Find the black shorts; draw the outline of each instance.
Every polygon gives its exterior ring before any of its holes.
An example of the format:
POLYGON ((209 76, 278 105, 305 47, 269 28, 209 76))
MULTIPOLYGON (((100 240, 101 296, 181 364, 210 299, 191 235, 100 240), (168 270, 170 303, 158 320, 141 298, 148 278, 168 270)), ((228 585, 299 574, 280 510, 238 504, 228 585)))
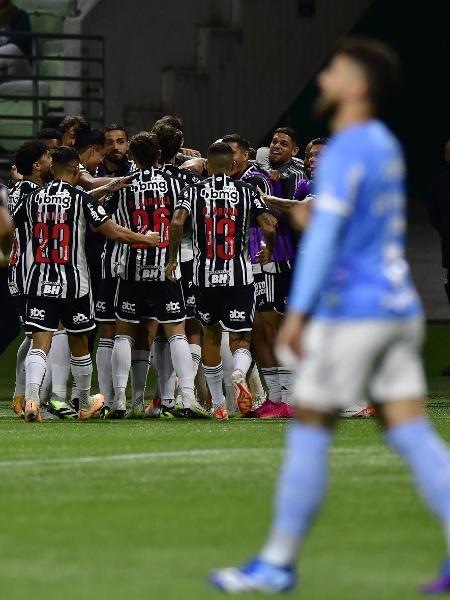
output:
POLYGON ((195 297, 193 283, 193 260, 189 261, 183 262, 180 263, 181 273, 181 283, 185 300, 186 318, 191 319, 195 318, 195 297))
POLYGON ((254 274, 254 278, 256 299, 256 312, 265 312, 274 311, 274 282, 275 274, 271 273, 260 272, 254 274))
POLYGON ((27 299, 25 295, 19 291, 17 287, 12 283, 8 283, 10 293, 16 307, 19 318, 22 325, 23 326, 26 320, 26 307, 27 299))
POLYGON ((288 298, 290 289, 292 274, 292 270, 288 271, 274 274, 274 309, 277 313, 282 314, 286 313, 287 308, 288 298))
POLYGON ((68 299, 35 297, 27 299, 27 312, 26 325, 32 332, 47 331, 53 332, 58 330, 59 321, 68 332, 73 334, 89 332, 95 328, 92 297, 89 293, 84 296, 76 299, 68 299))
POLYGON ((201 288, 194 285, 196 305, 196 318, 205 326, 212 325, 220 323, 225 331, 239 332, 252 330, 255 310, 255 287, 253 283, 245 286, 216 287, 206 288, 201 288))
POLYGON ((116 318, 115 304, 119 278, 109 278, 107 279, 103 279, 98 287, 97 297, 95 300, 95 320, 99 322, 115 322, 116 318))
POLYGON ((116 317, 124 322, 137 323, 142 319, 147 320, 156 320, 161 323, 174 323, 184 321, 186 316, 183 292, 180 282, 175 283, 168 280, 161 282, 136 282, 119 279, 116 307, 116 317))

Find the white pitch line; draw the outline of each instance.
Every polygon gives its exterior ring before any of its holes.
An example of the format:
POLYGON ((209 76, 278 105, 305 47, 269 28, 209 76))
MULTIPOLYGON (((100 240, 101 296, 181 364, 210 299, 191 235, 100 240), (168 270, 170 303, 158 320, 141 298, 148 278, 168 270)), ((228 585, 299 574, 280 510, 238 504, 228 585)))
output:
MULTIPOLYGON (((235 448, 205 449, 178 451, 163 451, 110 455, 102 455, 56 458, 43 458, 19 460, 12 460, 0 461, 0 468, 18 467, 25 466, 46 466, 70 464, 89 464, 101 462, 131 462, 143 460, 151 460, 169 458, 198 457, 214 455, 220 454, 225 456, 231 453, 244 453, 259 454, 266 453, 283 452, 283 448, 273 448, 264 447, 260 448, 235 448)), ((344 454, 351 455, 357 454, 362 457, 373 456, 382 454, 384 449, 377 446, 369 446, 361 448, 332 448, 330 453, 340 455, 344 454)))
MULTIPOLYGON (((165 458, 174 458, 185 457, 206 456, 218 454, 222 454, 226 455, 230 453, 250 452, 252 453, 270 450, 267 448, 223 448, 221 449, 187 450, 185 451, 169 451, 138 453, 111 455, 106 455, 71 457, 48 459, 33 459, 10 461, 0 461, 0 468, 27 466, 39 466, 69 464, 88 464, 100 462, 120 462, 146 460, 151 460, 165 458)), ((269 449, 272 451, 276 449, 269 449)))

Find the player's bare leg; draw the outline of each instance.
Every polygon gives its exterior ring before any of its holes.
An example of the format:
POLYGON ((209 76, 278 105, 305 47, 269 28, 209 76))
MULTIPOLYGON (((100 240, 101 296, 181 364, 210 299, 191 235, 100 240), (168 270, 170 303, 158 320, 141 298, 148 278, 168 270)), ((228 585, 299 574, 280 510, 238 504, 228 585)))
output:
POLYGON ((192 412, 192 416, 197 416, 203 418, 209 418, 210 416, 199 404, 195 398, 194 385, 194 371, 191 353, 185 332, 185 321, 177 323, 163 323, 164 330, 169 342, 173 366, 178 377, 178 383, 181 393, 183 406, 188 413, 192 412))
POLYGON ((53 334, 51 331, 33 332, 32 339, 33 346, 28 354, 25 361, 25 414, 24 418, 26 422, 34 421, 38 422, 42 421, 40 410, 40 398, 39 394, 41 385, 45 375, 47 356, 51 346, 53 334))

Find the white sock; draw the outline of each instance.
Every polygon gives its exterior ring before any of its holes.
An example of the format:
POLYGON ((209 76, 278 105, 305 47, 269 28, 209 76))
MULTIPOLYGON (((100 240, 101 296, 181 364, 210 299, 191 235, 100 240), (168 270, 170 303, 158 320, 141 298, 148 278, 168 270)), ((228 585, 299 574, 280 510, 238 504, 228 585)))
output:
POLYGON ((70 352, 67 333, 64 329, 53 334, 51 349, 48 356, 48 360, 51 367, 52 395, 60 401, 66 401, 67 391, 67 382, 70 370, 70 361, 71 357, 70 352))
POLYGON ((26 383, 25 396, 27 400, 30 400, 39 404, 40 403, 39 396, 39 390, 45 374, 46 368, 46 356, 45 352, 39 349, 32 349, 27 356, 25 361, 26 383))
POLYGON ((173 400, 175 397, 175 385, 176 375, 173 367, 169 344, 166 338, 161 336, 156 338, 153 346, 154 366, 158 374, 158 382, 160 393, 161 400, 173 400))
POLYGON ((17 353, 16 362, 16 376, 15 385, 14 396, 25 396, 25 361, 29 351, 31 347, 31 338, 25 337, 18 349, 17 353))
POLYGON ((40 400, 41 404, 45 404, 49 401, 51 397, 52 385, 52 379, 51 364, 49 359, 49 355, 47 355, 46 362, 46 369, 44 377, 42 381, 39 393, 40 400))
POLYGON ((278 372, 278 367, 273 367, 269 368, 262 368, 261 371, 268 389, 268 397, 273 403, 277 403, 281 401, 282 397, 280 382, 278 372))
POLYGON ((203 363, 203 369, 206 381, 212 397, 213 409, 214 411, 225 406, 225 399, 223 393, 223 366, 221 362, 218 366, 207 366, 203 363))
POLYGON ((263 403, 266 399, 266 393, 262 384, 259 371, 257 365, 255 364, 251 372, 249 379, 250 390, 254 399, 259 398, 263 403))
POLYGON ((288 369, 278 368, 278 373, 280 385, 281 390, 282 402, 289 404, 292 404, 292 389, 293 371, 288 369))
POLYGON ((229 345, 229 332, 223 331, 222 335, 220 351, 223 368, 223 380, 226 399, 227 409, 230 414, 237 411, 234 388, 231 379, 233 368, 233 357, 229 345))
POLYGON ((111 408, 114 400, 114 392, 112 376, 112 353, 114 345, 114 340, 106 338, 100 338, 97 349, 96 356, 96 362, 99 386, 100 393, 104 396, 105 405, 111 408))
POLYGON ((192 364, 192 360, 188 342, 186 336, 177 334, 168 339, 173 365, 178 378, 179 385, 184 399, 185 392, 190 397, 194 397, 194 374, 192 364))
POLYGON ((194 376, 194 379, 196 375, 201 361, 201 346, 197 344, 194 344, 190 343, 189 346, 191 354, 193 366, 194 376))
POLYGON ((242 348, 238 348, 233 355, 233 370, 239 370, 243 372, 245 377, 248 372, 252 362, 252 357, 250 351, 246 349, 242 348))
POLYGON ((114 408, 120 410, 126 410, 126 390, 129 374, 131 367, 131 360, 133 340, 131 337, 123 335, 116 335, 115 338, 111 361, 112 367, 112 375, 114 391, 114 408))
POLYGON ((132 407, 141 406, 144 402, 144 397, 149 367, 150 351, 146 350, 137 350, 133 349, 131 357, 131 371, 132 407))
POLYGON ((71 356, 71 370, 76 386, 80 404, 80 408, 87 408, 89 405, 89 400, 93 367, 91 357, 88 353, 87 355, 80 357, 71 356))

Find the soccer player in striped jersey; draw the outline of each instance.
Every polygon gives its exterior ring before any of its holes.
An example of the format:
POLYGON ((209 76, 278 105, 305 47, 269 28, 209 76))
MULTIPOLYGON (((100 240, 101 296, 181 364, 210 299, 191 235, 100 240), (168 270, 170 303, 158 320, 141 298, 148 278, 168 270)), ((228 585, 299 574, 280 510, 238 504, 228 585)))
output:
MULTIPOLYGON (((18 181, 9 192, 8 208, 12 215, 17 207, 25 197, 33 191, 39 188, 52 179, 50 153, 45 143, 39 140, 31 140, 22 144, 16 151, 15 162, 17 168, 23 179, 18 181)), ((31 236, 31 227, 29 222, 25 221, 16 228, 14 234, 14 241, 8 271, 8 282, 10 292, 15 301, 22 325, 25 326, 26 316, 26 301, 25 288, 27 273, 30 266, 30 256, 27 256, 27 246, 31 236)), ((14 411, 21 416, 25 400, 25 360, 31 345, 31 336, 25 328, 26 335, 18 350, 16 360, 16 377, 12 405, 14 411)))
MULTIPOLYGON (((195 317, 195 298, 193 290, 193 262, 192 231, 187 227, 181 243, 180 256, 181 283, 185 300, 186 316, 186 334, 190 348, 196 377, 196 385, 197 393, 201 403, 205 406, 208 402, 208 392, 202 370, 198 371, 201 360, 202 327, 195 317)), ((183 132, 164 122, 154 126, 152 131, 157 135, 159 142, 161 155, 160 160, 160 167, 162 171, 179 180, 181 188, 200 182, 203 178, 188 170, 182 169, 176 164, 176 158, 180 151, 183 141, 183 132)), ((155 366, 158 371, 160 389, 163 398, 169 397, 168 394, 173 393, 173 379, 170 375, 173 370, 167 355, 166 341, 159 334, 154 349, 155 366)))
MULTIPOLYGON (((126 409, 126 398, 125 394, 131 363, 133 359, 132 346, 138 335, 142 338, 142 326, 146 327, 145 339, 147 347, 135 348, 134 353, 139 350, 141 358, 146 360, 147 370, 143 373, 145 386, 150 349, 147 345, 152 343, 157 331, 158 323, 162 324, 170 345, 172 362, 178 376, 184 410, 190 416, 210 417, 195 400, 194 387, 194 372, 192 359, 185 333, 185 305, 178 272, 175 281, 168 280, 165 275, 165 268, 168 258, 167 251, 169 243, 169 225, 180 190, 179 180, 168 175, 155 167, 159 158, 159 141, 155 134, 144 132, 134 135, 130 144, 130 153, 138 169, 134 176, 131 186, 113 195, 110 202, 117 205, 115 212, 133 231, 145 232, 151 227, 160 232, 161 242, 152 249, 139 245, 124 248, 121 259, 119 283, 116 298, 116 334, 112 357, 114 395, 114 416, 123 416, 126 409)), ((173 411, 174 405, 161 407, 164 413, 173 411)))
POLYGON ((79 393, 81 418, 89 418, 101 405, 99 397, 93 405, 89 399, 92 370, 92 364, 88 349, 87 333, 94 328, 90 279, 84 247, 86 229, 89 225, 106 236, 126 244, 154 245, 159 239, 159 235, 152 232, 145 236, 121 227, 114 223, 94 198, 74 187, 79 177, 79 156, 73 148, 61 147, 52 153, 52 170, 55 178, 52 182, 28 195, 14 208, 13 217, 16 227, 21 227, 24 222, 29 224, 31 235, 27 248, 30 264, 25 289, 27 296, 27 312, 26 325, 33 333, 33 347, 26 359, 25 421, 41 421, 39 391, 46 369, 46 358, 51 346, 53 333, 57 330, 60 320, 68 333, 71 352, 71 369, 79 393))
POLYGON ((266 245, 259 253, 260 260, 265 263, 270 259, 275 239, 275 223, 259 194, 250 184, 230 179, 234 164, 232 149, 225 142, 216 142, 209 147, 207 167, 210 177, 198 184, 186 187, 182 193, 170 226, 170 261, 166 269, 167 276, 173 279, 178 265, 178 253, 186 220, 191 216, 193 235, 194 259, 194 283, 197 317, 204 327, 204 336, 202 356, 205 375, 212 396, 214 417, 220 419, 228 418, 222 389, 223 371, 220 355, 222 328, 230 332, 230 348, 233 354, 233 372, 232 377, 236 392, 236 400, 239 410, 244 414, 252 410, 252 398, 246 383, 246 376, 252 361, 249 349, 255 304, 255 293, 252 268, 248 252, 248 239, 251 216, 255 217, 265 233, 266 245))

